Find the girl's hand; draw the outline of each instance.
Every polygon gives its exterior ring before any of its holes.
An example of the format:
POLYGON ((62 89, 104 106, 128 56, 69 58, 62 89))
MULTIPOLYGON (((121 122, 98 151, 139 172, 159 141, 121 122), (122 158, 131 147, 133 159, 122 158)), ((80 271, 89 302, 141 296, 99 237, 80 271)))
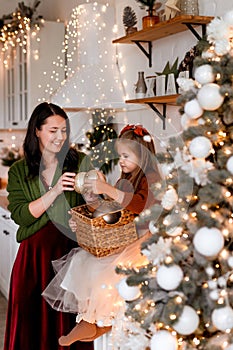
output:
POLYGON ((102 172, 99 171, 98 174, 98 178, 94 180, 91 180, 87 178, 85 179, 84 186, 85 191, 90 192, 88 193, 92 192, 94 194, 101 194, 105 193, 105 189, 106 179, 102 172))
POLYGON ((70 172, 65 172, 59 179, 56 185, 53 187, 57 194, 58 195, 65 191, 72 191, 74 190, 74 186, 76 173, 70 172))

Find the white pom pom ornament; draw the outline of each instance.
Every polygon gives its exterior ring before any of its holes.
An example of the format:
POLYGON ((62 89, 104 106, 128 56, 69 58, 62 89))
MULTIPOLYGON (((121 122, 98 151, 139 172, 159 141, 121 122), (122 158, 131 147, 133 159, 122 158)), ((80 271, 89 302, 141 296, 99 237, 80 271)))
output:
POLYGON ((210 83, 205 85, 200 88, 197 94, 197 99, 200 105, 203 109, 212 111, 218 109, 221 105, 223 103, 224 97, 220 94, 219 89, 220 91, 220 86, 216 84, 212 83, 210 83))
POLYGON ((229 329, 233 328, 233 309, 229 306, 224 306, 226 307, 219 308, 214 310, 211 317, 212 317, 212 321, 214 326, 221 331, 225 331, 228 329, 229 329))
POLYGON ((194 99, 187 102, 186 103, 184 107, 184 111, 187 116, 192 119, 196 119, 198 118, 203 114, 203 110, 199 103, 197 99, 194 99))
POLYGON ((176 350, 177 348, 177 342, 176 337, 173 336, 170 332, 165 330, 160 330, 162 331, 158 331, 152 336, 151 340, 150 349, 152 350, 156 350, 160 349, 165 350, 176 350))
POLYGON ((210 140, 206 137, 202 136, 197 136, 199 137, 195 137, 191 142, 189 146, 189 150, 192 156, 196 158, 206 158, 210 153, 212 149, 212 144, 210 140))
POLYGON ((230 25, 233 25, 233 10, 232 10, 228 12, 223 15, 223 20, 230 25))
POLYGON ((221 232, 221 231, 216 228, 201 227, 196 233, 194 237, 193 242, 195 248, 198 252, 204 256, 211 258, 212 257, 214 258, 222 249, 224 245, 224 238, 221 232))
POLYGON ((131 301, 137 299, 140 295, 140 288, 136 286, 129 286, 126 281, 126 277, 119 282, 119 283, 117 287, 119 294, 123 299, 127 301, 131 301))
POLYGON ((173 327, 179 334, 184 335, 188 335, 193 333, 197 328, 199 324, 199 318, 195 310, 192 307, 185 305, 183 311, 178 320, 173 326, 173 327))
POLYGON ((233 175, 233 156, 231 156, 227 161, 226 166, 227 170, 233 175))
POLYGON ((210 65, 206 64, 196 68, 194 75, 195 80, 199 83, 203 85, 208 83, 212 83, 215 79, 215 77, 213 73, 212 67, 210 65))
POLYGON ((156 277, 157 278, 157 282, 160 287, 165 290, 175 290, 179 285, 183 278, 183 272, 181 268, 177 265, 173 265, 169 266, 161 265, 158 269, 156 277))

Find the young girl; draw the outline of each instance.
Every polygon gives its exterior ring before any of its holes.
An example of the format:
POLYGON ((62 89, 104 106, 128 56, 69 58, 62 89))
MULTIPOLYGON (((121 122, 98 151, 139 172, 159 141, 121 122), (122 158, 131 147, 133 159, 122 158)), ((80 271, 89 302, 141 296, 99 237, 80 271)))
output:
MULTIPOLYGON (((56 310, 77 313, 77 324, 68 335, 60 337, 59 345, 67 346, 78 340, 83 341, 93 340, 110 330, 115 316, 119 310, 122 300, 116 288, 116 284, 120 281, 121 277, 115 273, 115 267, 121 263, 142 265, 144 259, 140 253, 141 242, 149 235, 143 226, 137 228, 139 239, 127 247, 120 253, 100 258, 95 257, 88 252, 80 248, 73 249, 70 254, 55 262, 55 268, 58 272, 56 276, 44 291, 43 296, 56 310), (77 279, 82 273, 82 281, 77 279)), ((114 187, 107 183, 101 172, 97 180, 85 180, 85 188, 95 194, 105 194, 123 207, 137 215, 154 203, 155 199, 150 189, 151 184, 157 182, 160 178, 155 157, 155 149, 153 141, 148 131, 140 125, 127 125, 121 132, 116 144, 117 151, 119 155, 119 163, 122 171, 121 176, 114 187)), ((71 222, 71 228, 75 230, 75 223, 71 222)))

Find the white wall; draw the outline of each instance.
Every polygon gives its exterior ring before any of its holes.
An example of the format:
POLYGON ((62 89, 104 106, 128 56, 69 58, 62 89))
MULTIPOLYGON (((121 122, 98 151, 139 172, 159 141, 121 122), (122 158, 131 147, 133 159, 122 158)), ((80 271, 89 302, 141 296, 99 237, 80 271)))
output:
MULTIPOLYGON (((145 76, 152 75, 157 71, 162 71, 167 61, 171 63, 178 57, 180 61, 184 58, 186 52, 196 44, 196 39, 191 32, 187 31, 176 35, 153 42, 153 67, 149 68, 147 59, 139 49, 135 45, 117 44, 116 49, 120 56, 119 61, 120 67, 125 67, 125 72, 121 74, 121 78, 127 81, 126 91, 130 98, 134 98, 134 84, 136 83, 138 71, 145 71, 145 76)), ((180 116, 177 107, 168 107, 167 116, 168 118, 166 131, 162 130, 162 123, 155 113, 147 107, 143 106, 137 106, 141 108, 137 110, 120 115, 119 121, 124 123, 128 121, 134 123, 139 122, 145 125, 154 135, 159 146, 159 140, 172 134, 177 134, 180 129, 180 116)), ((38 8, 38 13, 43 15, 44 19, 55 20, 59 18, 63 21, 68 21, 73 7, 85 2, 81 0, 71 0, 67 1, 61 0, 42 1, 38 8)), ((116 15, 116 23, 118 27, 118 32, 113 39, 120 37, 125 35, 122 20, 123 10, 125 6, 131 6, 136 13, 138 21, 137 27, 141 30, 141 18, 145 14, 145 10, 141 10, 138 3, 134 0, 118 0, 113 0, 110 2, 115 3, 116 15)), ((222 15, 233 7, 231 0, 199 0, 199 9, 200 15, 213 16, 222 15)), ((10 12, 17 6, 18 1, 8 0, 9 1, 0 0, 0 15, 10 12)), ((33 0, 29 1, 25 1, 25 4, 32 4, 33 0)), ((100 3, 106 3, 101 0, 100 3)))

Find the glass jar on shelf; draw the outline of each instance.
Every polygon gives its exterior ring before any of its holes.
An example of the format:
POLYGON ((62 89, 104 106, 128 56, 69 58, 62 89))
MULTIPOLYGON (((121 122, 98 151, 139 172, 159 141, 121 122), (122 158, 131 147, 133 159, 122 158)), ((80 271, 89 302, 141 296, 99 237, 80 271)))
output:
POLYGON ((180 14, 183 15, 189 15, 198 16, 199 14, 199 7, 198 0, 180 0, 180 14))

